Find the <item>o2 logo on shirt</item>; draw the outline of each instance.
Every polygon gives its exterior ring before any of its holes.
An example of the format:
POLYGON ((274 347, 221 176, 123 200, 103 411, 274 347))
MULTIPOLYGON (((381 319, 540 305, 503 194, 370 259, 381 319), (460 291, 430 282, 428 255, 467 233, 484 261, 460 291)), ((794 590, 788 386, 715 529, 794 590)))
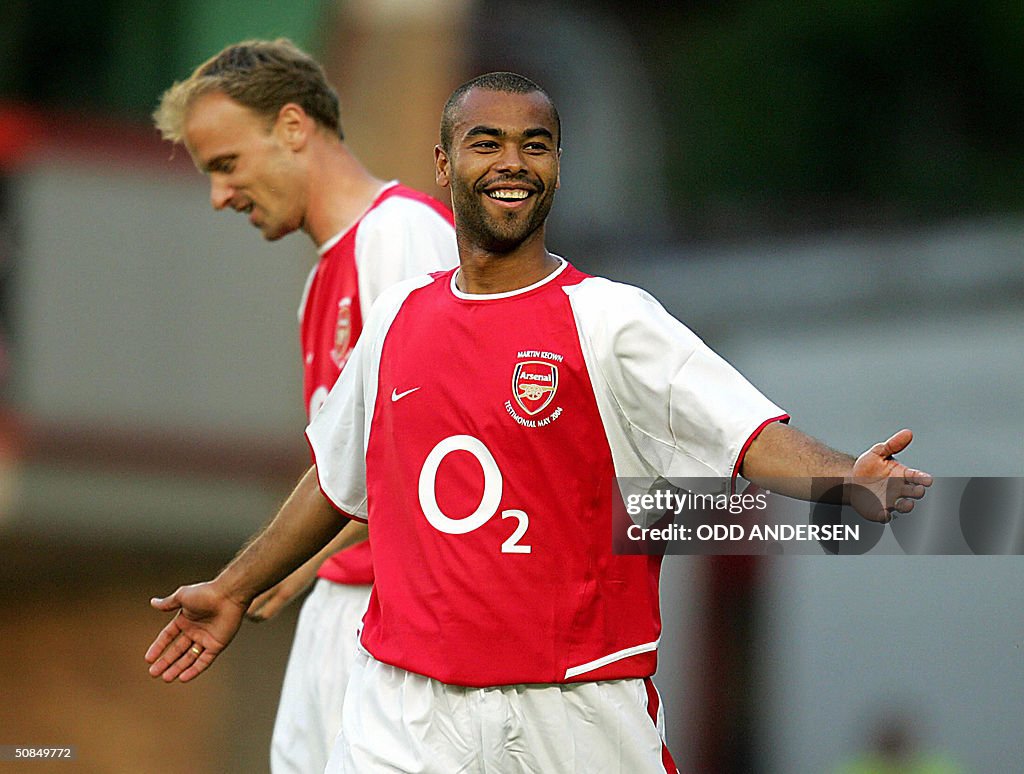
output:
POLYGON ((329 388, 323 385, 319 385, 311 395, 307 409, 308 420, 312 421, 323 405, 329 393, 329 388))
MULTIPOLYGON (((502 497, 503 477, 492 454, 482 441, 470 435, 455 435, 440 441, 427 456, 421 469, 418 485, 418 491, 420 507, 429 523, 440 532, 455 535, 463 535, 480 528, 496 514, 502 497), (470 453, 481 466, 484 476, 484 487, 480 502, 475 511, 467 517, 453 520, 442 512, 437 502, 435 488, 437 473, 441 463, 448 454, 455 451, 465 451, 470 453)), ((529 518, 523 510, 507 509, 501 512, 502 519, 515 518, 519 522, 513 533, 501 545, 501 553, 531 553, 532 549, 530 545, 520 543, 529 527, 529 518)))

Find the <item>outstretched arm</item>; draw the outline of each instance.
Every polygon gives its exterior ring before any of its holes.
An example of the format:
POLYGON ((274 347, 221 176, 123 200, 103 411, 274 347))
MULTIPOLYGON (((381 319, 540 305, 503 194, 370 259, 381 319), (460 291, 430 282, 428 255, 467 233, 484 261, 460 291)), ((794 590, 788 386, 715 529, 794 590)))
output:
POLYGON ((368 527, 364 524, 354 520, 345 525, 335 538, 312 558, 280 582, 257 596, 250 605, 245 617, 254 622, 261 622, 271 619, 313 582, 321 565, 333 554, 365 541, 368 537, 368 527))
POLYGON ((150 601, 155 609, 177 613, 155 639, 145 655, 151 676, 160 677, 167 683, 177 679, 186 682, 201 674, 230 642, 238 631, 246 609, 257 594, 279 581, 332 539, 347 520, 320 492, 315 466, 308 470, 269 525, 238 554, 212 581, 181 587, 168 597, 150 601))
POLYGON ((838 501, 852 506, 864 517, 873 521, 888 522, 898 513, 909 513, 931 484, 933 476, 902 464, 893 458, 909 445, 913 437, 911 430, 901 430, 882 443, 876 444, 856 458, 833 450, 815 439, 787 425, 775 423, 766 427, 747 450, 740 473, 746 479, 764 488, 795 498, 816 501, 841 493, 838 501))

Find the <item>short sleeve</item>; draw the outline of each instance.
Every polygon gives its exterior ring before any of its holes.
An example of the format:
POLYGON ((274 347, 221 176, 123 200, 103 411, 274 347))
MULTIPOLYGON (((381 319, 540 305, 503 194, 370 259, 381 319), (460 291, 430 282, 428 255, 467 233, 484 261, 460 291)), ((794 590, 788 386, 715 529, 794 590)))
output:
POLYGON ((569 292, 599 404, 612 444, 618 475, 734 478, 748 444, 767 423, 789 417, 683 324, 669 314, 656 300, 643 290, 591 277, 569 292))
POLYGON ((365 521, 367 516, 366 500, 365 445, 367 413, 364 384, 368 369, 368 337, 362 336, 354 348, 349 360, 327 398, 306 429, 306 435, 316 467, 321 491, 336 508, 354 518, 365 521))
POLYGON ((368 308, 385 289, 407 278, 454 268, 459 262, 454 230, 444 217, 424 203, 400 196, 394 196, 384 201, 364 218, 357 233, 355 254, 362 308, 368 308))
POLYGON ((349 360, 323 404, 306 429, 306 435, 316 467, 321 490, 335 507, 354 518, 364 521, 368 518, 365 456, 378 390, 378 375, 381 351, 389 329, 404 301, 411 292, 434 281, 424 274, 389 287, 370 309, 363 332, 352 351, 349 360))

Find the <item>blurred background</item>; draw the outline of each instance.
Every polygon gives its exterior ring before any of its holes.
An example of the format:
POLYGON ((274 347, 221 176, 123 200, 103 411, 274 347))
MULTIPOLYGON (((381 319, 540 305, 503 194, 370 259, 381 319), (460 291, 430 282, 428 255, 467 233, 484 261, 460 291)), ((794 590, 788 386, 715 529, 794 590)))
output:
MULTIPOLYGON (((271 514, 307 465, 295 310, 315 252, 302 234, 269 246, 244 220, 210 210, 207 185, 185 154, 160 141, 148 118, 162 91, 224 45, 244 38, 288 36, 322 60, 340 94, 347 140, 373 171, 445 198, 433 182, 432 153, 441 106, 453 87, 484 70, 515 69, 545 85, 563 114, 563 175, 549 230, 549 247, 586 270, 645 287, 794 417, 795 426, 853 453, 908 425, 917 436, 905 459, 938 476, 1020 476, 1024 467, 1024 5, 991 0, 649 2, 442 0, 315 0, 253 4, 234 0, 6 0, 0 9, 0 744, 77 746, 75 763, 31 763, 32 772, 256 772, 266 770, 270 731, 298 605, 270 623, 247 626, 213 671, 187 686, 151 682, 141 656, 165 620, 147 600, 215 573, 271 514)), ((669 745, 684 772, 878 771, 871 750, 920 747, 931 771, 1020 772, 1024 758, 1024 560, 1013 556, 693 558, 666 557, 662 590, 665 629, 658 683, 666 704, 669 745)))

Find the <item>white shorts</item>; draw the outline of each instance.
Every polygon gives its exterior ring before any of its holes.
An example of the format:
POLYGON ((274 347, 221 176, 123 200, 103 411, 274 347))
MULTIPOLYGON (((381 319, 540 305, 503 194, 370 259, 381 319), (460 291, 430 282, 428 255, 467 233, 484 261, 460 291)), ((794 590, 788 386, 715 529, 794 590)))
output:
POLYGON ((367 607, 371 586, 338 584, 318 578, 301 609, 287 666, 271 742, 271 771, 275 774, 308 774, 324 770, 342 719, 342 702, 358 646, 357 633, 367 607))
POLYGON ((663 715, 658 696, 649 678, 548 685, 517 685, 478 689, 453 686, 376 661, 360 648, 344 702, 343 727, 332 752, 326 774, 374 774, 378 772, 431 774, 636 774, 677 772, 663 741, 663 715))

